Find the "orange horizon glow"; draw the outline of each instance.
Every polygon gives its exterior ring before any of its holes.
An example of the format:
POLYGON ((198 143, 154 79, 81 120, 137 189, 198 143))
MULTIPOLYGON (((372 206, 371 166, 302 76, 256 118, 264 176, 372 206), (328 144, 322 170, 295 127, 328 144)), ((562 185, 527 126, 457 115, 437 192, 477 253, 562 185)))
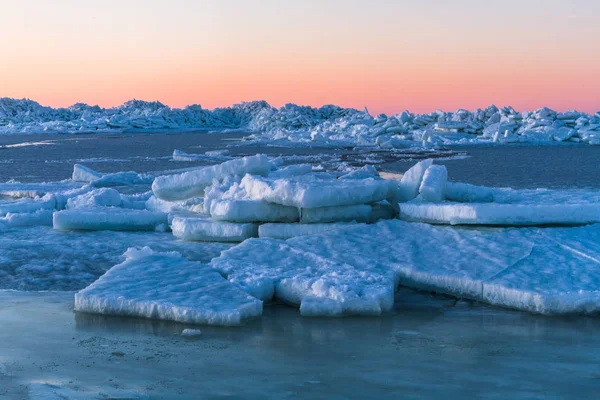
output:
POLYGON ((288 4, 272 1, 233 1, 228 5, 177 0, 168 5, 152 0, 119 2, 112 0, 94 6, 69 0, 58 0, 56 4, 33 0, 11 4, 0 17, 0 33, 9 39, 0 44, 4 60, 0 65, 0 97, 27 98, 52 107, 65 107, 80 102, 111 108, 133 98, 154 101, 178 108, 197 103, 208 109, 261 99, 276 107, 289 103, 317 106, 332 104, 360 109, 367 107, 372 114, 383 113, 449 111, 511 105, 518 111, 533 110, 546 106, 559 111, 574 109, 590 113, 600 111, 600 27, 596 22, 600 14, 600 5, 592 0, 521 2, 508 0, 502 10, 472 0, 460 0, 451 6, 440 1, 428 0, 418 5, 408 1, 378 0, 368 7, 352 1, 327 0, 288 4))

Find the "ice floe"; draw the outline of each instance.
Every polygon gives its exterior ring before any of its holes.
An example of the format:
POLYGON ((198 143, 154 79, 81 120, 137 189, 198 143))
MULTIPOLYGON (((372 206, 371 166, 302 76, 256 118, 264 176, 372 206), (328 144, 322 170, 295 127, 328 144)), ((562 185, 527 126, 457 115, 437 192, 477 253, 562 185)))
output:
POLYGON ((146 247, 140 250, 130 249, 125 253, 126 259, 123 263, 115 266, 90 286, 75 295, 75 310, 84 312, 145 317, 190 323, 231 326, 240 324, 262 314, 262 302, 248 295, 226 280, 209 266, 195 262, 190 262, 177 253, 157 253, 146 247))
POLYGON ((171 228, 175 236, 183 240, 190 241, 241 242, 249 238, 258 236, 258 225, 251 223, 238 223, 218 221, 214 221, 205 217, 188 217, 176 216, 171 223, 171 228))
POLYGON ((71 209, 55 212, 53 216, 53 225, 54 229, 65 231, 90 231, 103 230, 126 231, 135 231, 162 230, 167 229, 168 223, 168 216, 166 213, 141 210, 126 209, 111 207, 93 207, 91 208, 71 209))

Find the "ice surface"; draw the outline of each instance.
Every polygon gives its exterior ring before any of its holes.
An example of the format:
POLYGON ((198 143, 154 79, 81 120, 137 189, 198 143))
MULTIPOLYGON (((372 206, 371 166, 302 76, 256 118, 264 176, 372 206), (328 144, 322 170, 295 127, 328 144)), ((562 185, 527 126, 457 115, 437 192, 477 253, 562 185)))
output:
POLYGON ((155 179, 152 185, 152 189, 156 197, 168 201, 185 200, 194 197, 203 196, 205 188, 213 183, 213 180, 221 180, 229 176, 242 176, 248 173, 259 175, 267 175, 270 169, 270 165, 268 157, 264 155, 257 155, 228 161, 221 164, 202 168, 180 174, 160 176, 155 179))
POLYGON ((300 208, 308 208, 356 205, 380 201, 386 199, 395 186, 395 182, 374 178, 341 180, 343 179, 332 179, 327 174, 322 177, 317 174, 287 178, 268 178, 246 175, 242 180, 241 186, 245 189, 250 198, 300 208))
POLYGON ((351 223, 334 223, 312 224, 302 224, 296 223, 292 224, 280 223, 267 223, 259 226, 259 237, 265 238, 283 239, 283 240, 298 236, 313 235, 345 228, 356 225, 351 223))
POLYGON ((75 295, 75 311, 115 315, 124 315, 199 324, 232 326, 237 325, 262 314, 262 302, 248 295, 220 276, 215 270, 204 264, 189 261, 177 253, 157 253, 146 247, 140 250, 131 248, 125 253, 126 261, 114 267, 88 287, 75 295))
POLYGON ((445 191, 448 175, 446 167, 442 165, 431 165, 425 172, 419 189, 419 193, 425 201, 437 203, 441 202, 444 198, 445 191))
POLYGON ((395 221, 387 221, 372 225, 365 225, 325 234, 290 239, 286 243, 303 251, 310 251, 335 262, 345 262, 359 269, 377 268, 386 269, 398 274, 401 284, 419 289, 433 290, 459 297, 465 297, 507 307, 545 314, 600 311, 600 293, 597 288, 600 281, 599 261, 600 257, 600 225, 571 228, 535 228, 470 230, 395 221), (368 242, 371 237, 385 237, 386 241, 368 242))
POLYGON ((47 194, 69 191, 70 190, 79 188, 83 185, 68 180, 59 182, 37 183, 26 183, 12 182, 0 183, 0 198, 4 197, 8 198, 17 199, 25 197, 31 198, 42 197, 47 194))
POLYGON ((251 223, 238 223, 214 221, 204 217, 191 217, 175 216, 171 223, 171 228, 174 236, 186 241, 230 242, 240 242, 246 239, 258 236, 258 225, 251 223))
POLYGON ((464 225, 497 225, 520 226, 555 225, 565 225, 586 224, 600 222, 600 203, 596 204, 505 204, 489 203, 481 204, 447 203, 441 204, 421 203, 407 203, 400 205, 400 216, 403 220, 439 224, 464 225))
POLYGON ((93 208, 71 209, 55 212, 53 216, 53 225, 54 229, 65 231, 74 230, 92 231, 101 230, 128 231, 139 231, 160 229, 164 229, 168 224, 168 219, 166 213, 143 210, 124 209, 111 207, 95 207, 93 208))
POLYGON ((210 213, 212 219, 219 221, 246 222, 297 222, 299 219, 299 213, 297 208, 293 207, 284 206, 259 200, 217 200, 211 202, 210 213))

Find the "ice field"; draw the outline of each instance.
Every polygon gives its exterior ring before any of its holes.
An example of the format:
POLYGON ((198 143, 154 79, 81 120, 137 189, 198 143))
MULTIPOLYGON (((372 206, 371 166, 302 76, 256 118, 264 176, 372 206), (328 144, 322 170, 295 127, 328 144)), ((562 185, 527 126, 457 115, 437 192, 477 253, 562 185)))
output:
MULTIPOLYGON (((274 393, 317 393, 328 377, 307 375, 294 367, 302 353, 321 362, 328 369, 347 363, 360 340, 347 330, 366 332, 365 352, 373 342, 413 360, 410 349, 421 349, 422 372, 414 371, 414 382, 457 360, 455 351, 490 351, 472 356, 495 362, 506 375, 515 351, 549 362, 548 376, 536 378, 543 387, 559 386, 566 376, 578 376, 583 390, 592 389, 595 378, 581 375, 580 362, 597 344, 592 333, 600 304, 600 233, 598 147, 588 145, 395 149, 256 146, 241 139, 245 133, 195 134, 61 135, 44 144, 34 136, 11 135, 1 137, 0 173, 13 178, 0 183, 0 285, 4 326, 0 331, 6 349, 0 351, 0 396, 108 398, 168 398, 195 379, 188 368, 210 375, 209 363, 198 365, 183 360, 185 351, 227 356, 220 368, 239 374, 238 366, 248 362, 246 353, 264 350, 285 336, 292 340, 299 353, 272 366, 297 378, 302 385, 284 379, 274 393), (126 383, 108 373, 92 377, 85 372, 88 359, 125 377, 156 362, 186 378, 162 382, 158 377, 133 378, 126 383), (583 340, 587 349, 566 364, 553 365, 550 359, 559 351, 548 343, 573 334, 576 325, 578 332, 591 332, 583 340), (38 350, 40 367, 29 367, 17 353, 36 348, 36 334, 53 340, 55 348, 38 350), (479 333, 501 329, 505 336, 483 345, 479 333), (52 371, 66 373, 86 384, 76 384, 50 378, 52 371), (309 355, 316 346, 339 349, 340 354, 309 355), (472 329, 471 345, 463 342, 463 326, 472 329), (516 350, 511 334, 530 345, 516 350), (134 346, 139 335, 148 335, 143 349, 134 346), (15 329, 28 333, 18 338, 7 333, 15 329), (436 339, 436 328, 446 332, 444 340, 436 339), (44 365, 43 354, 54 360, 44 365), (532 345, 531 336, 544 342, 532 345)), ((364 372, 360 377, 341 371, 339 378, 348 380, 347 390, 359 390, 355 383, 378 386, 381 380, 364 372)), ((379 363, 367 357, 366 362, 385 376, 390 360, 379 363)), ((411 391, 409 383, 398 381, 390 393, 411 391)), ((463 376, 467 383, 473 371, 472 361, 465 360, 463 376)), ((446 383, 437 393, 467 393, 446 383)), ((206 382, 207 394, 219 396, 226 392, 206 382)), ((269 366, 256 363, 258 370, 273 374, 269 366)), ((540 385, 522 393, 542 393, 540 385)), ((263 397, 256 387, 244 389, 263 397)), ((525 360, 517 368, 528 368, 525 360)))
MULTIPOLYGON (((408 111, 388 116, 383 114, 372 116, 369 112, 329 105, 318 108, 288 104, 278 109, 263 101, 248 102, 211 110, 204 109, 199 105, 190 105, 183 109, 171 108, 160 103, 131 100, 118 107, 107 109, 80 103, 67 108, 45 107, 34 101, 23 99, 0 98, 0 134, 47 132, 52 133, 174 131, 233 129, 254 132, 252 139, 263 144, 274 143, 281 145, 316 143, 323 145, 374 145, 385 149, 421 146, 478 143, 497 143, 501 144, 564 142, 600 145, 600 112, 591 115, 575 111, 557 112, 548 108, 519 112, 510 107, 499 108, 494 105, 473 111, 461 109, 454 112, 437 111, 429 114, 414 114, 408 111)), ((195 158, 184 153, 174 154, 179 160, 195 158)), ((219 157, 225 154, 212 154, 219 157)))

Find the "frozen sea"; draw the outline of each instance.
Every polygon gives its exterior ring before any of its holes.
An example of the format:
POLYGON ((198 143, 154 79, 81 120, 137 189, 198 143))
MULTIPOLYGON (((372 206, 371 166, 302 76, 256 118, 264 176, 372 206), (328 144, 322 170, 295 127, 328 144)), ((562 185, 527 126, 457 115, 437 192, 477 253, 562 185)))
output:
MULTIPOLYGON (((441 398, 595 398, 600 387, 600 320, 596 317, 544 317, 408 290, 398 292, 393 312, 380 318, 313 319, 300 317, 297 311, 282 305, 267 306, 262 319, 231 329, 201 327, 204 335, 185 339, 178 334, 190 325, 72 313, 73 292, 87 286, 120 260, 125 248, 147 245, 157 250, 177 250, 190 259, 206 262, 231 245, 180 242, 163 233, 63 233, 40 227, 9 230, 0 234, 0 360, 0 399, 193 398, 441 398)), ((0 137, 0 183, 12 179, 22 182, 58 181, 70 177, 75 162, 102 172, 132 171, 151 172, 186 168, 215 162, 211 161, 174 162, 171 157, 175 148, 192 154, 225 149, 233 156, 262 153, 284 156, 286 163, 310 163, 328 170, 371 164, 384 171, 403 172, 417 160, 434 156, 446 165, 453 180, 482 185, 519 188, 600 189, 600 146, 517 146, 453 147, 449 149, 386 151, 364 148, 259 147, 241 140, 244 134, 175 133, 171 134, 65 135, 19 135, 0 137)))

